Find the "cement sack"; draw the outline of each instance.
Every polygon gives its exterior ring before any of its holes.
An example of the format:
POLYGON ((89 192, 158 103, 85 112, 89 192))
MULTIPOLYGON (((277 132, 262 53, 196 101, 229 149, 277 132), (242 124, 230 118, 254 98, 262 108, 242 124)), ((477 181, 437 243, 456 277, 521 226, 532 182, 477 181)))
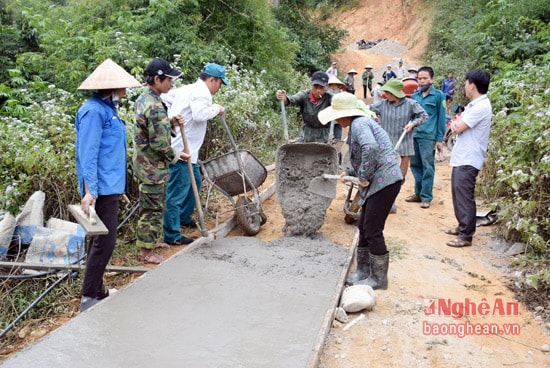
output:
POLYGON ((57 219, 50 219, 47 224, 54 228, 44 227, 37 227, 36 230, 26 254, 25 262, 29 263, 52 264, 76 264, 85 256, 85 239, 86 235, 84 230, 80 225, 73 223, 57 219))
POLYGON ((16 218, 16 226, 14 234, 22 244, 30 244, 37 228, 44 226, 43 212, 43 208, 45 200, 45 192, 37 191, 28 199, 21 213, 16 218))
POLYGON ((3 218, 0 222, 0 260, 2 261, 6 259, 7 253, 9 249, 15 229, 16 225, 16 221, 13 215, 6 213, 3 218))
POLYGON ((375 300, 376 296, 374 291, 371 286, 365 285, 354 285, 346 288, 343 292, 341 299, 340 306, 348 313, 353 313, 358 312, 362 310, 372 310, 375 305, 375 300))

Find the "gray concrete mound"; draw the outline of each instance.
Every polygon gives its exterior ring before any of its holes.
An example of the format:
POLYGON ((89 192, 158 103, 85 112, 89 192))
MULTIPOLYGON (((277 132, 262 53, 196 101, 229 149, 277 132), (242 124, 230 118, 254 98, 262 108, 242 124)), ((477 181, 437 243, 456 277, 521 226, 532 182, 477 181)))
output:
POLYGON ((304 143, 302 144, 287 144, 280 147, 277 152, 276 173, 276 193, 285 219, 284 234, 288 236, 302 236, 313 237, 318 229, 323 225, 325 215, 332 199, 307 191, 311 180, 323 174, 337 174, 338 166, 337 152, 331 145, 317 143, 304 143))

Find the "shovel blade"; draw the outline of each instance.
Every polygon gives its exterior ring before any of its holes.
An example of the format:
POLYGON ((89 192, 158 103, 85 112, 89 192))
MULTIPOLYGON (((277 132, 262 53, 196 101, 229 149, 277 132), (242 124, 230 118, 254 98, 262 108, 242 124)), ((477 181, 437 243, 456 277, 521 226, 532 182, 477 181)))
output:
POLYGON ((324 178, 323 176, 319 176, 312 179, 309 185, 308 190, 313 193, 324 197, 332 199, 336 197, 336 192, 337 180, 324 178))

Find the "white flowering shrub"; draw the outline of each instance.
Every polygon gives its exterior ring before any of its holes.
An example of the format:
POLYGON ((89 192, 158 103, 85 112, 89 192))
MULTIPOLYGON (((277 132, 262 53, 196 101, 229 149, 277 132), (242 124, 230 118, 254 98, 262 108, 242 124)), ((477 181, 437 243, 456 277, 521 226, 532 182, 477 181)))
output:
POLYGON ((17 215, 20 207, 34 191, 41 190, 47 193, 48 215, 60 216, 65 214, 67 201, 72 201, 77 193, 76 188, 74 150, 74 113, 70 111, 74 104, 73 97, 66 92, 51 85, 44 91, 25 91, 38 100, 25 107, 25 112, 18 117, 0 116, 0 209, 17 215))
POLYGON ((526 62, 521 68, 514 67, 492 80, 489 96, 493 104, 494 113, 487 159, 481 179, 479 189, 492 198, 494 202, 499 208, 500 229, 509 239, 527 242, 535 251, 543 254, 550 251, 550 66, 546 65, 534 65, 526 62))

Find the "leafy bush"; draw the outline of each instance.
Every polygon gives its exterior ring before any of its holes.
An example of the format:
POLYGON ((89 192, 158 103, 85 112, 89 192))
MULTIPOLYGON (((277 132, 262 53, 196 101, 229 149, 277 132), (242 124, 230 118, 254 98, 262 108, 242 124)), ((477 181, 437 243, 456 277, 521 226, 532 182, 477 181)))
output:
POLYGON ((507 237, 529 243, 538 254, 550 252, 550 144, 550 109, 550 69, 547 64, 539 67, 526 62, 519 70, 514 66, 502 73, 492 86, 490 95, 496 114, 493 121, 490 144, 483 181, 485 192, 499 204, 500 210, 499 214, 502 231, 507 237))

